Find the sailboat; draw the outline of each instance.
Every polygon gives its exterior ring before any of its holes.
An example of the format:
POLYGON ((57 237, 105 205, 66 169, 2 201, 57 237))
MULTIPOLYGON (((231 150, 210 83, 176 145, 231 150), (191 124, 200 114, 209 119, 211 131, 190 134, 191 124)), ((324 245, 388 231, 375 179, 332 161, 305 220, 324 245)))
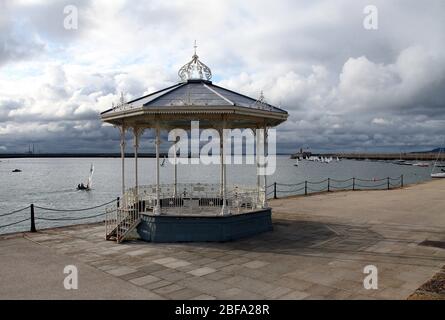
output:
POLYGON ((410 166, 413 164, 407 161, 402 159, 402 152, 400 152, 400 159, 398 160, 393 161, 393 164, 402 165, 406 165, 410 166))
POLYGON ((294 162, 294 166, 298 166, 299 164, 299 160, 297 157, 295 164, 294 162))
POLYGON ((412 164, 413 166, 420 167, 429 167, 430 164, 428 162, 424 161, 418 161, 417 156, 416 158, 416 162, 412 164))
POLYGON ((91 163, 90 171, 87 184, 85 185, 82 183, 81 183, 77 186, 77 190, 87 190, 85 191, 91 190, 92 186, 92 180, 94 169, 93 163, 92 165, 91 163))
POLYGON ((441 152, 443 148, 439 148, 439 151, 435 162, 432 170, 431 177, 432 178, 445 178, 445 170, 443 169, 441 169, 441 172, 438 172, 434 173, 434 170, 437 166, 438 160, 439 162, 441 152))
POLYGON ((164 156, 162 163, 160 165, 162 168, 164 166, 166 161, 166 157, 164 156))

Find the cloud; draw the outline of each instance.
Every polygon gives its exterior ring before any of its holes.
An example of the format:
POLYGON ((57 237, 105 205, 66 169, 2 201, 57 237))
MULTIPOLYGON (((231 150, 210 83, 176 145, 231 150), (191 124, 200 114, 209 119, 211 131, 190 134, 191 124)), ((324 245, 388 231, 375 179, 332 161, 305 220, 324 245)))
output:
POLYGON ((390 124, 390 121, 387 120, 383 118, 375 118, 372 120, 372 124, 381 125, 386 125, 390 124))
POLYGON ((118 151, 118 131, 99 122, 99 114, 117 101, 121 92, 131 99, 178 82, 177 69, 191 58, 193 40, 198 39, 198 53, 202 60, 212 68, 215 83, 257 98, 262 90, 267 101, 288 110, 290 119, 278 128, 278 151, 291 152, 302 146, 318 150, 369 150, 412 149, 433 147, 443 143, 445 87, 445 63, 443 35, 445 5, 443 1, 432 1, 426 6, 415 1, 373 1, 379 10, 379 30, 367 31, 362 27, 364 1, 340 0, 335 2, 321 1, 215 1, 210 4, 204 1, 121 1, 89 0, 67 1, 6 0, 1 3, 0 22, 0 145, 10 151, 25 151, 29 142, 38 142, 42 151, 118 151), (79 8, 79 30, 63 29, 64 8, 69 3, 79 8))
POLYGON ((21 21, 17 21, 13 24, 12 13, 7 2, 0 4, 0 66, 10 62, 19 61, 37 55, 45 50, 45 43, 39 38, 37 34, 30 32, 26 32, 26 24, 21 21))

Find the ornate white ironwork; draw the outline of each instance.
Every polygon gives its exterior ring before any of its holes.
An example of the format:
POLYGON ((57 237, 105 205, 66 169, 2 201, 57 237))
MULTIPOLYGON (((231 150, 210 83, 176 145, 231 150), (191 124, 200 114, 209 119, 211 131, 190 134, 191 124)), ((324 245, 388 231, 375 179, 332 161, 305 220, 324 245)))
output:
POLYGON ((178 74, 182 81, 186 81, 192 79, 200 79, 211 80, 212 74, 210 68, 200 61, 198 55, 196 54, 196 50, 197 46, 195 40, 195 46, 194 44, 195 51, 191 61, 186 64, 179 69, 178 74))
POLYGON ((106 208, 105 223, 106 239, 108 240, 112 239, 117 241, 118 243, 123 241, 130 232, 135 228, 136 228, 140 221, 140 215, 139 211, 135 205, 131 207, 126 205, 122 205, 118 207, 114 204, 113 206, 106 208))
MULTIPOLYGON (((160 184, 160 192, 161 210, 162 214, 211 215, 219 215, 223 203, 219 184, 211 184, 195 183, 185 184, 181 183, 176 186, 177 191, 175 196, 175 186, 172 184, 160 184)), ((250 187, 234 186, 231 190, 227 192, 227 205, 232 215, 247 212, 254 210, 260 206, 262 202, 256 188, 250 187)), ((156 185, 147 185, 143 186, 139 186, 137 197, 135 188, 128 188, 121 202, 130 208, 137 207, 136 202, 140 203, 139 207, 141 212, 152 212, 157 203, 156 190, 156 185)))
POLYGON ((254 107, 261 110, 268 110, 270 111, 274 109, 267 103, 267 102, 264 96, 263 91, 261 91, 260 96, 252 105, 254 107))
POLYGON ((116 105, 113 102, 112 105, 112 110, 116 112, 120 111, 124 111, 132 108, 131 107, 126 101, 123 92, 121 92, 121 95, 119 101, 116 105))

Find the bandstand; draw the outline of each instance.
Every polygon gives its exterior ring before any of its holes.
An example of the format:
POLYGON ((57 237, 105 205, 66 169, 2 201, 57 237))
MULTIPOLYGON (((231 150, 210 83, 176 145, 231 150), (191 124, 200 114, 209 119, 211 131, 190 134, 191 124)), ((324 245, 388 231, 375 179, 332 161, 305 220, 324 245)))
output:
MULTIPOLYGON (((122 187, 122 195, 117 208, 108 208, 106 216, 106 239, 120 242, 136 232, 142 240, 156 242, 209 241, 229 241, 267 231, 272 230, 271 211, 267 202, 267 176, 261 173, 260 149, 267 152, 268 129, 285 121, 289 114, 285 111, 266 103, 262 97, 254 99, 213 84, 211 80, 212 75, 210 69, 198 59, 196 49, 191 61, 182 67, 178 73, 181 81, 174 85, 128 102, 121 99, 120 103, 108 110, 101 113, 102 120, 119 128, 121 136, 122 187), (174 182, 170 184, 160 184, 160 154, 161 132, 181 129, 190 131, 191 121, 199 121, 199 129, 214 129, 219 133, 220 163, 219 184, 177 182, 178 159, 176 149, 173 154, 174 182), (226 171, 229 141, 226 133, 227 129, 251 129, 255 138, 256 151, 255 160, 257 171, 256 185, 252 186, 228 185, 226 171), (139 144, 142 132, 152 128, 155 132, 156 166, 156 181, 151 185, 138 185, 138 158, 139 144), (132 130, 135 164, 135 185, 128 188, 125 183, 125 134, 127 130, 132 130)), ((173 142, 174 149, 177 142, 173 142)))

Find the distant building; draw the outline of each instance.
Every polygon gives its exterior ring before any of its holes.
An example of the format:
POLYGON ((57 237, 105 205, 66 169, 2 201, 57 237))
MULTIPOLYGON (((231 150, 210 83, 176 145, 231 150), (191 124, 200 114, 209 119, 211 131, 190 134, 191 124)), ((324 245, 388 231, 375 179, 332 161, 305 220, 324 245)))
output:
POLYGON ((304 151, 303 148, 300 148, 299 152, 292 154, 291 157, 293 159, 301 157, 305 158, 308 157, 309 157, 313 154, 309 151, 304 151))

